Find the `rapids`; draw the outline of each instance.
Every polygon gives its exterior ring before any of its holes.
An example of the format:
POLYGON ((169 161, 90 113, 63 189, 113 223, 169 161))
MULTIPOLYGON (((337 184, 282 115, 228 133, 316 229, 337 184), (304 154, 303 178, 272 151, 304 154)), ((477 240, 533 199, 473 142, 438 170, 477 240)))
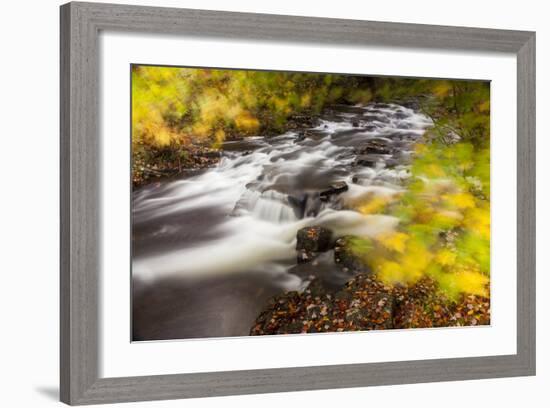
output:
POLYGON ((251 325, 269 297, 286 290, 300 290, 314 275, 334 285, 343 283, 351 277, 333 264, 331 252, 321 255, 315 265, 296 266, 296 231, 304 226, 319 225, 331 229, 336 237, 349 234, 370 236, 395 228, 399 220, 383 215, 364 215, 352 210, 354 204, 368 198, 391 195, 403 191, 403 183, 409 176, 409 163, 414 143, 431 124, 430 119, 410 108, 393 104, 370 104, 366 106, 334 106, 321 116, 320 125, 301 134, 290 132, 274 137, 255 137, 224 143, 222 157, 217 167, 177 180, 151 184, 135 191, 132 198, 132 322, 133 340, 181 339, 203 337, 221 337, 247 335, 251 325), (321 201, 319 193, 335 182, 346 182, 348 191, 321 201), (373 147, 365 152, 364 147, 369 141, 373 147))

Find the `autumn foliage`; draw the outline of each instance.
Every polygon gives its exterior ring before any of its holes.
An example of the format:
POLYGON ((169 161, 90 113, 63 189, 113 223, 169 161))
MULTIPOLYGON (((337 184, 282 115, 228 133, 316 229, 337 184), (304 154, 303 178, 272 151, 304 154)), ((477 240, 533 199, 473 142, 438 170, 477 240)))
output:
MULTIPOLYGON (((413 87, 422 87, 422 94, 428 95, 423 107, 434 120, 434 127, 427 132, 422 143, 417 144, 411 169, 411 177, 405 193, 388 199, 375 199, 359 204, 357 209, 366 214, 381 213, 396 216, 400 221, 397 231, 382 234, 374 238, 360 238, 354 241, 354 249, 383 281, 388 283, 411 285, 428 276, 439 283, 439 288, 452 298, 464 293, 488 297, 490 274, 490 175, 489 126, 489 88, 487 83, 456 81, 438 81, 431 84, 427 82, 415 83, 413 87)), ((396 84, 397 93, 420 92, 406 86, 407 79, 396 84)), ((382 89, 382 93, 388 92, 387 82, 382 89)))
POLYGON ((399 218, 399 226, 394 232, 382 234, 373 238, 355 237, 351 247, 385 284, 413 285, 425 277, 437 282, 439 289, 451 298, 466 294, 488 297, 490 274, 490 113, 489 86, 488 82, 378 78, 341 75, 145 66, 134 66, 132 70, 132 147, 134 176, 146 166, 160 162, 185 160, 197 145, 215 149, 228 138, 276 134, 285 130, 285 124, 294 115, 306 113, 313 116, 332 103, 367 103, 371 100, 388 101, 401 101, 413 98, 418 102, 422 111, 433 119, 434 125, 415 148, 409 179, 404 193, 383 198, 373 197, 357 204, 354 209, 365 214, 387 214, 399 218))

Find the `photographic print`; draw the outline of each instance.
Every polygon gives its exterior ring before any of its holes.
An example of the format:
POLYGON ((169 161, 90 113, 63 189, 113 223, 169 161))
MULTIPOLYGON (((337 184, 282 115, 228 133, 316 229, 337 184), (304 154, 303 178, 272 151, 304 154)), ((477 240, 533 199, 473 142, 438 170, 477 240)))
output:
POLYGON ((220 337, 316 333, 490 325, 490 82, 486 81, 184 67, 131 65, 131 135, 132 341, 144 341, 220 337))

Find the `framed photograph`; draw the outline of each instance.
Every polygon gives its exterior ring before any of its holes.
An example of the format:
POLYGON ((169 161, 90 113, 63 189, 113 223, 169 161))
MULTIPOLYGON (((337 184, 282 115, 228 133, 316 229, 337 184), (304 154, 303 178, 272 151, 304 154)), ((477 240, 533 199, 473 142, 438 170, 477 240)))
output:
POLYGON ((74 405, 535 375, 535 33, 529 32, 89 3, 69 3, 61 7, 61 401, 74 405))

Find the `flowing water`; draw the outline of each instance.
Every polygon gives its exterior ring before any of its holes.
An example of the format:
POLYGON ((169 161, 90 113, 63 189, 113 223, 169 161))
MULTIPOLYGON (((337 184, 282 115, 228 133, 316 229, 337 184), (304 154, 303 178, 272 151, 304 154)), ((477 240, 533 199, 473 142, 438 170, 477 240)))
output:
POLYGON ((329 285, 340 285, 351 278, 350 273, 334 265, 331 251, 323 254, 312 264, 296 265, 296 231, 304 226, 317 225, 331 229, 336 237, 348 234, 370 236, 395 228, 399 220, 385 215, 363 215, 350 209, 356 204, 375 197, 392 195, 403 191, 403 183, 409 176, 408 166, 414 143, 432 123, 427 117, 409 108, 393 104, 372 104, 365 106, 334 106, 322 115, 320 125, 301 134, 291 132, 271 138, 256 137, 224 144, 222 157, 217 167, 178 180, 148 185, 133 193, 132 263, 133 305, 132 327, 134 340, 148 340, 238 336, 247 335, 255 319, 271 296, 287 290, 301 290, 315 276, 329 285), (322 201, 319 194, 333 183, 342 181, 348 185, 348 190, 322 201))

